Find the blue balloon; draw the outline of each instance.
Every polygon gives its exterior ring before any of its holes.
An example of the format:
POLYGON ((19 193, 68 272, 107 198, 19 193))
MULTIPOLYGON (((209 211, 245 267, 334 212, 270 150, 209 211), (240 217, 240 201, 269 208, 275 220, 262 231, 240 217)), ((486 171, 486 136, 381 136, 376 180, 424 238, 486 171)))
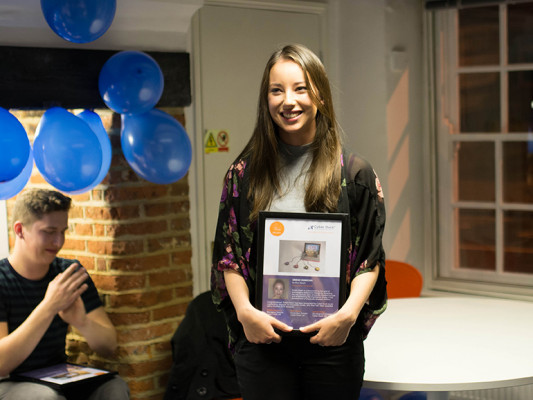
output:
POLYGON ((124 156, 131 167, 139 176, 151 182, 159 184, 167 184, 178 181, 187 173, 192 159, 192 151, 190 139, 182 126, 175 118, 160 110, 154 109, 146 113, 135 115, 122 115, 121 145, 124 156))
POLYGON ((99 141, 102 151, 102 163, 99 174, 93 182, 87 187, 82 189, 68 192, 71 194, 78 194, 89 191, 99 184, 105 177, 109 169, 112 158, 112 146, 108 135, 98 114, 89 110, 85 110, 75 115, 79 118, 86 122, 96 135, 99 141))
POLYGON ((410 392, 401 396, 398 400, 426 400, 427 398, 427 393, 425 392, 418 392, 414 391, 416 392, 410 392))
POLYGON ((122 51, 109 58, 100 70, 98 86, 100 94, 105 104, 114 111, 121 114, 140 114, 148 111, 155 107, 163 92, 164 80, 162 72, 156 61, 148 55, 139 51, 122 51))
POLYGON ((6 200, 17 195, 26 185, 30 178, 32 173, 34 160, 32 151, 30 146, 29 154, 24 167, 21 173, 13 179, 9 181, 1 182, 0 185, 0 200, 6 200))
POLYGON ((25 130, 16 117, 0 106, 0 182, 9 181, 18 176, 24 168, 29 155, 31 146, 25 130))
POLYGON ((60 37, 68 41, 76 43, 85 43, 93 41, 102 36, 108 29, 112 23, 116 10, 116 0, 41 0, 41 8, 46 21, 52 30, 60 37))
POLYGON ((98 177, 102 164, 102 149, 98 138, 89 125, 63 108, 55 107, 46 111, 42 117, 37 127, 33 147, 35 163, 43 178, 50 184, 59 190, 68 193, 78 191, 89 187, 98 177))
POLYGON ((380 393, 375 390, 366 388, 362 388, 360 392, 359 400, 384 400, 380 393))

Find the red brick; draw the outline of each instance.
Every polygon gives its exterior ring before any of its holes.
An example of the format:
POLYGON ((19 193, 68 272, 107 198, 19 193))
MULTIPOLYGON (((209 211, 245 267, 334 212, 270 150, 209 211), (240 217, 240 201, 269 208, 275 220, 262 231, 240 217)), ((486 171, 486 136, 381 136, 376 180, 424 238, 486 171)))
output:
POLYGON ((182 250, 176 251, 171 254, 171 263, 175 265, 190 264, 192 255, 192 250, 190 249, 186 249, 182 250))
POLYGON ((93 233, 93 225, 91 224, 75 223, 74 226, 74 234, 77 235, 81 235, 85 236, 92 235, 93 233))
POLYGON ((83 202, 88 201, 91 199, 90 196, 90 192, 85 192, 83 193, 71 196, 71 197, 74 202, 83 202))
POLYGON ((188 286, 182 287, 178 287, 174 289, 174 297, 177 298, 187 298, 192 297, 193 291, 192 283, 188 286))
POLYGON ((190 220, 188 216, 186 217, 174 218, 170 220, 170 229, 179 231, 184 230, 189 230, 190 228, 190 220))
POLYGON ((164 359, 156 360, 150 360, 142 362, 138 362, 133 364, 124 364, 120 366, 119 370, 119 374, 124 377, 128 377, 135 378, 141 377, 158 372, 164 372, 170 370, 172 363, 172 357, 165 357, 164 359))
POLYGON ((152 311, 152 321, 158 321, 166 319, 185 315, 187 309, 188 303, 183 303, 181 304, 176 304, 159 308, 152 311))
POLYGON ((142 199, 149 202, 152 199, 158 199, 166 196, 168 191, 167 185, 157 185, 148 183, 140 186, 122 187, 119 190, 115 189, 111 190, 109 189, 104 192, 104 200, 110 203, 135 200, 142 199))
POLYGON ((174 330, 172 324, 168 323, 164 323, 159 325, 145 326, 140 328, 128 329, 117 329, 118 335, 119 343, 128 343, 144 341, 148 340, 152 341, 158 338, 174 334, 174 330))
POLYGON ((150 322, 150 311, 144 311, 142 312, 108 312, 109 317, 115 326, 116 327, 123 325, 146 324, 150 322))
POLYGON ((106 275, 94 274, 92 278, 95 284, 99 289, 111 291, 116 291, 136 289, 143 289, 146 285, 146 280, 145 276, 141 275, 117 275, 119 276, 106 275))
POLYGON ((83 211, 84 211, 83 207, 74 205, 70 210, 69 213, 69 217, 71 220, 74 219, 83 219, 84 217, 83 211))
POLYGON ((96 224, 92 224, 93 228, 94 236, 97 237, 102 237, 106 236, 106 227, 107 225, 100 224, 94 223, 96 224))
POLYGON ((147 357, 151 359, 154 358, 153 345, 140 344, 138 345, 132 345, 120 346, 119 351, 118 349, 117 356, 121 359, 130 359, 142 357, 147 357))
POLYGON ((131 392, 140 393, 147 391, 151 391, 151 390, 155 389, 154 380, 153 376, 145 379, 139 379, 139 378, 131 380, 129 383, 130 390, 131 392))
POLYGON ((137 235, 158 234, 167 231, 167 220, 158 220, 160 221, 155 221, 136 223, 124 223, 111 225, 107 227, 107 231, 108 235, 114 237, 118 237, 126 235, 137 235))
POLYGON ((170 194, 173 196, 188 196, 189 192, 188 176, 187 175, 181 179, 177 182, 171 185, 171 190, 170 194))
POLYGON ((109 297, 110 307, 115 308, 126 306, 131 307, 140 307, 146 309, 162 302, 167 302, 173 299, 173 294, 171 289, 164 289, 166 290, 149 291, 145 291, 141 293, 133 293, 113 295, 109 297))
POLYGON ((87 248, 90 253, 112 255, 130 255, 137 254, 143 252, 144 246, 142 240, 132 240, 128 241, 122 240, 121 241, 115 240, 111 241, 107 241, 87 240, 87 248))
POLYGON ((151 273, 149 275, 149 286, 153 288, 159 286, 167 286, 178 282, 182 282, 186 280, 187 276, 186 270, 174 270, 166 271, 151 273))
POLYGON ((83 240, 79 240, 72 238, 67 238, 63 246, 63 249, 73 251, 71 250, 85 251, 86 249, 86 244, 84 238, 83 240))
POLYGON ((169 256, 166 254, 159 254, 150 256, 138 257, 118 258, 109 260, 108 263, 109 268, 113 270, 128 271, 146 271, 153 270, 161 268, 165 268, 169 266, 169 256))

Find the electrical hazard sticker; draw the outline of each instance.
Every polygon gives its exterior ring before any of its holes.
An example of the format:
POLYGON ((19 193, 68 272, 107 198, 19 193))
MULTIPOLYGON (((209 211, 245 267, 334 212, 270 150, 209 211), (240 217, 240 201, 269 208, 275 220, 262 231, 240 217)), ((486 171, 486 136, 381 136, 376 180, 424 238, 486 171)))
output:
POLYGON ((204 141, 204 150, 206 154, 212 153, 223 152, 229 152, 228 142, 229 144, 229 135, 227 131, 223 130, 206 130, 204 141))

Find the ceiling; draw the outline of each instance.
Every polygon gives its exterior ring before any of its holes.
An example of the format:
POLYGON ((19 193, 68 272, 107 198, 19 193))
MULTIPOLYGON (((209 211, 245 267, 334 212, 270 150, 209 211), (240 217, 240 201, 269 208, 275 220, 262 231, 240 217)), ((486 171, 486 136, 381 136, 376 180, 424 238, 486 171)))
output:
MULTIPOLYGON (((117 48, 142 47, 148 50, 182 50, 186 45, 186 34, 189 28, 192 15, 203 5, 203 0, 117 0, 117 9, 112 25, 104 35, 92 43, 81 45, 91 48, 117 48)), ((48 26, 44 18, 41 8, 40 0, 2 0, 0 4, 0 45, 42 46, 46 45, 60 47, 81 47, 64 40, 57 36, 48 26)))

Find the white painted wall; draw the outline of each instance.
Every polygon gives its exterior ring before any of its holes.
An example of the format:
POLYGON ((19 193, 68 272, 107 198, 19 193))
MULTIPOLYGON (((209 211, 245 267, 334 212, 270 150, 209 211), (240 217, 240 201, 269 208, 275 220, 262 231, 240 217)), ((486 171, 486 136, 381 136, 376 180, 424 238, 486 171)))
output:
POLYGON ((331 24, 336 45, 335 51, 337 62, 332 79, 338 91, 337 111, 340 122, 345 131, 348 146, 369 160, 378 174, 384 190, 387 210, 387 222, 384 241, 387 257, 410 262, 424 272, 424 223, 423 219, 424 199, 422 153, 423 134, 422 124, 422 3, 417 0, 360 0, 354 1, 330 0, 338 24, 331 24))

